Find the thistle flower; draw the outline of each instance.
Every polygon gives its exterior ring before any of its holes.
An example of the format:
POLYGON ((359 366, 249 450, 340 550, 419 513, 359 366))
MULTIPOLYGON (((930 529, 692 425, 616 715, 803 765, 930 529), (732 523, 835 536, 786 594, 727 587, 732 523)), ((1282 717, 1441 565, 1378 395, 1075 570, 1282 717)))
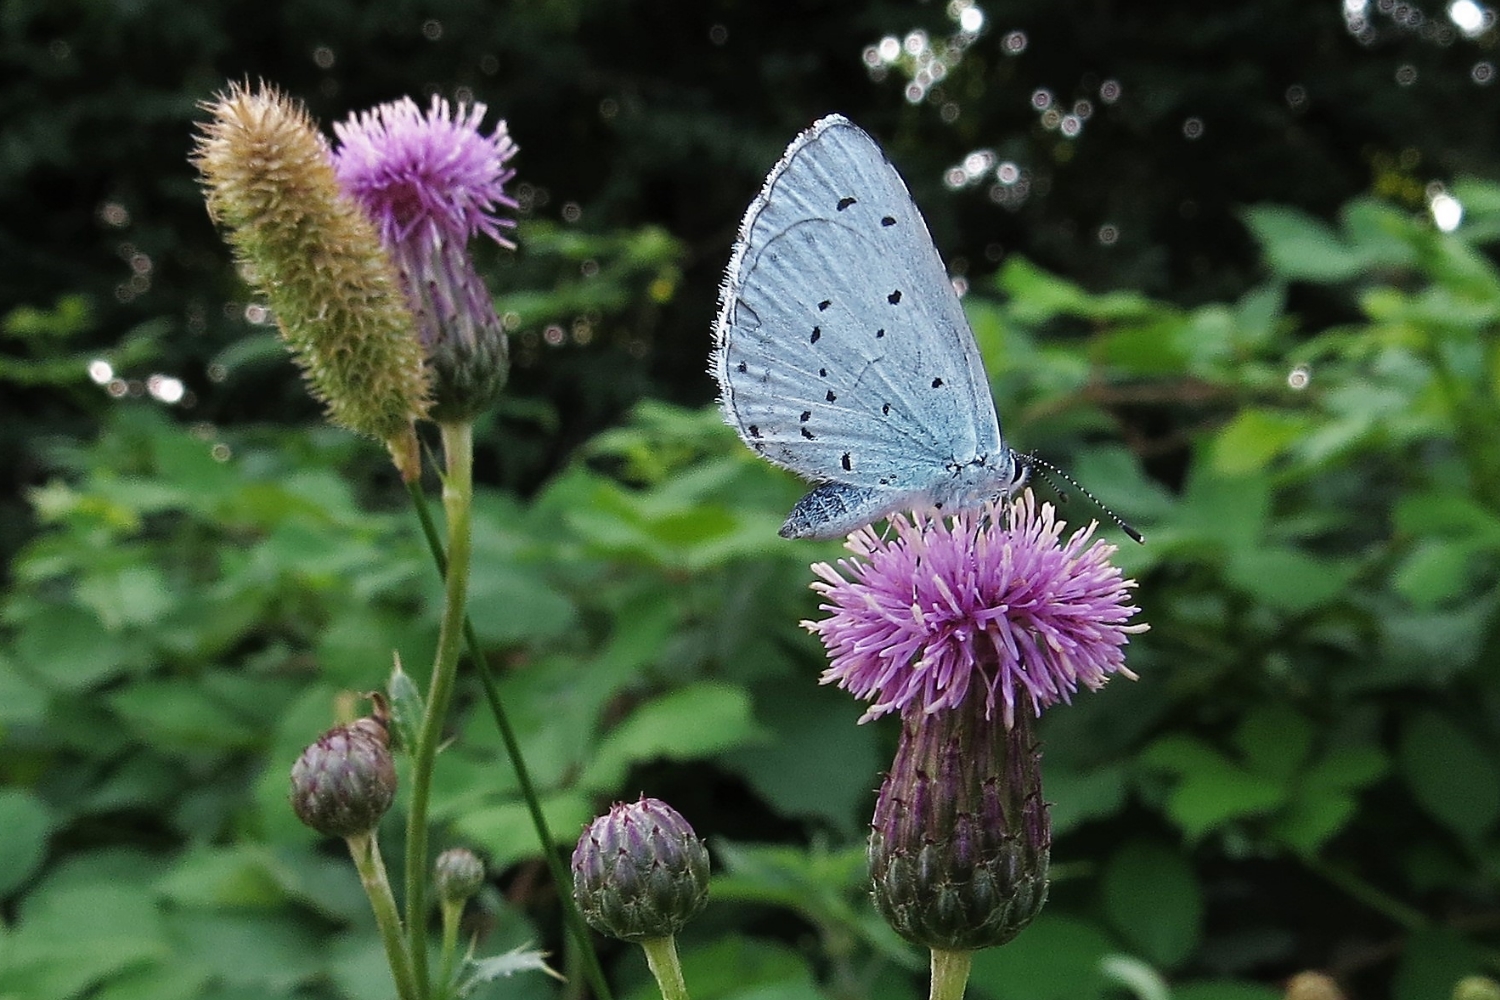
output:
POLYGON ((470 238, 483 235, 513 249, 503 230, 514 226, 514 220, 500 215, 498 209, 518 207, 504 188, 515 172, 504 165, 517 150, 501 121, 488 137, 480 133, 484 104, 451 106, 435 96, 425 116, 410 98, 385 104, 334 126, 340 145, 333 156, 339 180, 374 222, 399 271, 434 378, 433 419, 443 422, 469 420, 495 399, 508 376, 508 345, 488 292, 466 249, 470 238))
POLYGON ((1079 686, 1097 690, 1113 673, 1135 678, 1123 663, 1128 635, 1145 631, 1148 625, 1126 623, 1139 609, 1126 603, 1133 584, 1109 561, 1117 547, 1093 537, 1094 523, 1061 541, 1065 523, 1056 520, 1052 504, 1038 505, 1029 489, 1008 505, 991 505, 944 520, 920 521, 898 516, 890 520, 893 537, 883 538, 868 526, 851 534, 846 545, 858 558, 812 566, 829 618, 802 623, 824 641, 831 663, 821 678, 871 702, 861 721, 914 707, 929 714, 957 707, 972 693, 984 700, 986 719, 998 709, 1006 727, 1014 726, 1017 704, 1028 699, 1038 715, 1045 706, 1068 701, 1079 686))
POLYGON ((372 224, 342 190, 330 164, 327 145, 302 106, 271 87, 234 86, 204 107, 212 116, 200 126, 191 160, 199 170, 210 215, 220 224, 254 285, 268 302, 283 335, 314 396, 324 402, 331 422, 386 442, 404 476, 419 472, 413 421, 426 415, 428 388, 420 344, 411 332, 412 318, 396 274, 372 224))
POLYGON ((615 804, 608 813, 595 819, 580 837, 572 857, 575 901, 586 921, 598 932, 623 940, 637 943, 671 937, 706 904, 710 862, 705 848, 685 819, 667 803, 643 796, 638 802, 615 804))
POLYGON ((332 728, 304 750, 291 770, 291 804, 302 823, 326 835, 348 838, 372 832, 393 801, 398 781, 389 748, 389 735, 383 714, 332 728))

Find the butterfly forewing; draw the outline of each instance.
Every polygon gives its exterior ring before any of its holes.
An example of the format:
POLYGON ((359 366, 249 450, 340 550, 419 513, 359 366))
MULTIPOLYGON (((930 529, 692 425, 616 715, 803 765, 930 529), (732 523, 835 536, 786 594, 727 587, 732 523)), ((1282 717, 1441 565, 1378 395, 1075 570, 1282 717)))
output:
POLYGON ((925 225, 902 180, 872 138, 841 116, 829 116, 794 140, 747 213, 722 292, 714 363, 726 414, 748 445, 768 459, 813 480, 920 493, 943 478, 951 467, 1002 449, 994 408, 972 333, 925 225))

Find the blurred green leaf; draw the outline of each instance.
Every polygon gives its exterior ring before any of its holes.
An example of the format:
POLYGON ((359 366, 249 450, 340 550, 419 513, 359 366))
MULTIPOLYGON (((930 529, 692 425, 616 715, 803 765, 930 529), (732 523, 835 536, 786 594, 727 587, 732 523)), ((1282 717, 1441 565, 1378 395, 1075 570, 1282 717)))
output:
POLYGON ((1475 843, 1500 820, 1500 786, 1494 779, 1500 768, 1494 756, 1450 720, 1431 711, 1419 714, 1407 722, 1402 733, 1399 754, 1400 769, 1415 799, 1427 813, 1468 842, 1475 843))
POLYGON ((50 811, 44 802, 26 790, 0 787, 0 897, 9 896, 36 872, 46 855, 48 838, 55 825, 50 811))
POLYGON ((1108 860, 1102 881, 1103 905, 1117 933, 1155 965, 1170 968, 1180 965, 1196 950, 1202 933, 1203 903, 1196 877, 1181 852, 1158 843, 1137 840, 1123 846, 1108 860))
POLYGON ((1392 994, 1393 1000, 1425 1000, 1450 997, 1455 984, 1465 976, 1484 971, 1483 964, 1470 943, 1457 933, 1447 928, 1431 928, 1414 932, 1407 938, 1394 979, 1392 994))
POLYGON ((741 689, 720 683, 701 683, 667 694, 643 705, 601 739, 580 780, 585 788, 613 789, 623 780, 628 766, 661 758, 682 760, 708 756, 765 739, 765 733, 753 722, 748 695, 741 689))
POLYGON ((1092 1000, 1103 997, 1105 984, 1100 964, 1113 950, 1107 938, 1093 925, 1071 918, 1049 916, 1044 913, 1014 939, 1003 947, 982 950, 974 954, 970 983, 972 991, 995 1000, 1092 1000))

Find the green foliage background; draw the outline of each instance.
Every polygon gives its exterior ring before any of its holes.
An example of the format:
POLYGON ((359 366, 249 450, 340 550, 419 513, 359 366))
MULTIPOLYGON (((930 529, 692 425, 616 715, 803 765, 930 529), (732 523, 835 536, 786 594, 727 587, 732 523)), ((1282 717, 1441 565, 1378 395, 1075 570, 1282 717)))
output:
MULTIPOLYGON (((1336 2, 1191 9, 1155 4, 987 4, 987 28, 929 99, 909 105, 902 66, 873 81, 860 53, 885 35, 956 30, 935 3, 793 4, 779 17, 745 4, 461 2, 269 5, 7 1, 0 9, 4 157, 0 157, 0 340, 3 594, 0 613, 0 997, 382 997, 390 984, 348 859, 298 825, 284 801, 289 762, 399 655, 419 675, 431 657, 441 590, 378 449, 321 426, 207 222, 185 160, 196 104, 232 79, 263 76, 305 99, 325 122, 401 93, 469 93, 506 118, 523 151, 521 252, 484 261, 515 330, 515 389, 482 429, 472 611, 562 838, 611 801, 644 792, 673 802, 709 840, 717 867, 712 906, 683 936, 687 978, 699 999, 919 996, 921 957, 882 926, 864 898, 862 831, 895 734, 816 681, 821 654, 797 622, 817 613, 806 564, 839 550, 774 537, 800 486, 755 460, 717 419, 703 370, 716 286, 739 215, 785 143, 818 114, 842 109, 887 142, 957 273, 1010 438, 1066 465, 1148 535, 1120 553, 1153 630, 1130 647, 1139 678, 1049 713, 1043 724, 1056 873, 1047 913, 1012 944, 978 957, 971 992, 985 998, 1269 998, 1298 969, 1330 970, 1354 998, 1445 998, 1462 974, 1500 972, 1500 694, 1495 667, 1500 571, 1500 196, 1494 89, 1480 80, 1497 38, 1455 33, 1440 7, 1369 5, 1363 41, 1336 2), (1032 195, 1015 209, 942 184, 943 171, 980 146, 1027 169, 1032 195), (1096 106, 1076 139, 1043 127, 1030 96, 1037 86, 1096 106), (1451 235, 1426 215, 1429 182, 1443 182, 1467 213, 1451 235), (185 379, 191 405, 163 407, 141 391, 155 371, 185 379), (86 378, 95 356, 123 376, 117 401, 86 378)), ((436 780, 440 841, 481 848, 497 874, 472 915, 485 954, 536 941, 570 971, 555 903, 494 728, 466 688, 436 780)), ((623 996, 654 995, 635 951, 605 949, 623 996)), ((577 995, 538 978, 497 983, 494 996, 577 995)))

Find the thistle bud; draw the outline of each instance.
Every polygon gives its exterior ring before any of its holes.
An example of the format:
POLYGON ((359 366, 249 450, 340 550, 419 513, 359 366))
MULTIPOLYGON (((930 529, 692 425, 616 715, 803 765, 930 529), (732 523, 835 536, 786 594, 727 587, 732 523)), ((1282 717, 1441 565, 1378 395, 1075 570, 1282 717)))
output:
POLYGON ((606 815, 598 817, 583 833, 572 856, 575 900, 586 921, 600 933, 634 943, 673 936, 706 904, 710 862, 705 847, 682 816, 661 800, 643 797, 638 802, 615 804, 606 815))
POLYGON ((452 848, 439 855, 434 864, 434 877, 440 899, 445 903, 461 903, 473 896, 484 882, 485 870, 483 863, 473 852, 465 848, 452 848))
POLYGON ((1034 743, 1032 714, 1022 707, 1010 728, 986 717, 984 699, 971 697, 952 708, 929 713, 915 707, 904 712, 902 735, 893 765, 879 792, 868 849, 874 902, 885 920, 904 938, 937 951, 971 951, 1008 942, 1036 916, 1046 899, 1051 827, 1041 795, 1040 756, 1034 743))
POLYGON ((291 770, 291 804, 302 823, 326 835, 346 838, 372 832, 393 801, 397 782, 385 721, 380 717, 368 717, 331 729, 303 751, 291 770))

